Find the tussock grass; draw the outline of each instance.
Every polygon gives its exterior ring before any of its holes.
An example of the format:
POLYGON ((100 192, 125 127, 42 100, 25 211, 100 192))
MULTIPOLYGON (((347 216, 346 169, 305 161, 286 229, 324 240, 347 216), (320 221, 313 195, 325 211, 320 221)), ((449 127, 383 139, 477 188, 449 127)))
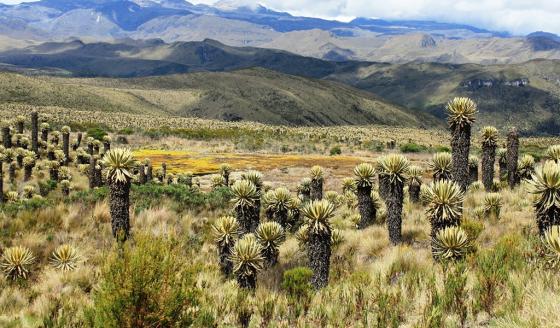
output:
MULTIPOLYGON (((542 246, 537 234, 533 204, 526 182, 514 189, 502 188, 499 192, 503 203, 499 218, 490 218, 475 210, 483 206, 487 194, 481 189, 467 191, 461 226, 476 245, 463 262, 434 262, 431 250, 430 225, 425 205, 411 203, 406 195, 403 210, 403 244, 391 246, 384 220, 386 209, 382 204, 377 222, 364 230, 356 230, 357 209, 339 201, 331 223, 343 236, 342 243, 332 249, 329 285, 317 292, 301 282, 295 287, 285 279, 307 265, 307 255, 290 230, 280 246, 278 264, 259 272, 255 293, 249 293, 238 286, 233 278, 221 275, 218 255, 211 227, 219 217, 232 215, 231 191, 223 186, 211 191, 208 176, 198 176, 202 188, 161 184, 133 185, 131 192, 131 239, 121 248, 116 247, 111 231, 111 220, 106 186, 89 191, 87 178, 71 166, 73 190, 69 198, 63 197, 58 187, 50 191, 41 202, 30 200, 0 206, 0 255, 6 248, 18 245, 30 248, 37 258, 27 280, 13 281, 0 275, 0 326, 59 326, 135 327, 140 320, 165 326, 175 320, 198 327, 236 327, 248 322, 250 327, 407 327, 556 326, 560 289, 558 272, 543 265, 541 260, 542 246), (52 252, 64 243, 75 247, 83 258, 71 272, 56 271, 49 262, 52 252), (144 297, 159 301, 148 310, 144 297), (136 307, 146 310, 152 317, 143 317, 136 307)), ((256 133, 271 138, 276 134, 321 146, 310 152, 276 152, 273 145, 258 153, 241 153, 232 142, 217 138, 206 141, 167 136, 157 139, 138 133, 128 136, 138 158, 150 157, 155 168, 165 161, 170 172, 205 172, 218 169, 221 162, 232 165, 231 180, 239 181, 244 171, 251 168, 263 171, 264 186, 287 187, 293 197, 297 185, 313 165, 322 165, 325 195, 338 200, 344 178, 353 176, 352 167, 361 162, 374 162, 375 156, 396 151, 364 149, 351 138, 341 143, 344 155, 329 157, 330 141, 345 135, 336 136, 337 129, 300 129, 267 127, 256 133), (164 145, 166 150, 149 150, 164 145)), ((431 153, 418 153, 410 156, 415 165, 427 168, 431 153)), ((37 172, 29 184, 39 188, 43 180, 37 172)), ((10 185, 6 179, 3 183, 7 189, 21 191, 21 185, 10 185)), ((225 125, 229 129, 254 129, 245 125, 225 125)), ((358 138, 374 130, 356 128, 358 138)), ((427 170, 422 177, 424 185, 432 178, 427 170)))

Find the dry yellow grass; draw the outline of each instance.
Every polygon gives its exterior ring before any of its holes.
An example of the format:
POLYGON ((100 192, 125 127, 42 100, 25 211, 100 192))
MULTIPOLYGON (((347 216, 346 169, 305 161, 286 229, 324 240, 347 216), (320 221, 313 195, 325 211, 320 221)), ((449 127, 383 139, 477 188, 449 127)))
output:
MULTIPOLYGON (((332 221, 334 227, 341 230, 345 240, 333 250, 330 283, 328 287, 311 295, 306 312, 296 313, 293 301, 281 286, 283 272, 292 268, 306 265, 306 255, 291 232, 280 249, 279 262, 275 268, 264 271, 258 276, 258 286, 255 295, 244 296, 233 280, 224 278, 219 272, 217 251, 209 231, 216 217, 231 214, 231 204, 225 202, 217 209, 180 207, 171 197, 162 196, 154 207, 143 207, 143 200, 133 193, 133 209, 131 216, 133 238, 141 234, 173 239, 184 253, 182 260, 196 268, 194 287, 189 285, 200 295, 200 307, 212 316, 218 327, 239 326, 240 311, 247 309, 251 314, 251 327, 370 327, 375 326, 430 327, 426 320, 427 314, 440 311, 444 327, 461 327, 458 314, 433 304, 434 292, 442 299, 445 294, 450 267, 434 262, 430 250, 430 224, 426 218, 425 207, 405 200, 403 211, 403 245, 395 247, 389 243, 386 226, 380 223, 363 230, 357 230, 351 218, 356 216, 358 210, 341 205, 332 221)), ((83 311, 92 306, 92 292, 100 281, 99 271, 114 247, 108 202, 104 200, 89 203, 83 198, 74 202, 61 199, 57 189, 48 198, 54 202, 43 208, 18 211, 12 214, 0 213, 0 227, 7 234, 0 234, 0 251, 11 245, 26 245, 38 256, 38 262, 26 284, 19 285, 0 276, 0 326, 41 327, 46 320, 66 318, 63 326, 84 326, 86 321, 83 311), (54 271, 48 264, 48 258, 53 249, 65 243, 75 246, 86 259, 75 272, 68 274, 54 271)), ((540 267, 533 257, 536 253, 533 242, 538 242, 533 206, 525 184, 513 190, 505 189, 500 192, 504 203, 499 220, 473 218, 474 209, 484 204, 484 191, 469 192, 465 201, 464 219, 482 226, 483 230, 476 240, 477 251, 466 260, 468 269, 465 290, 459 297, 467 305, 465 326, 472 327, 557 327, 560 289, 557 272, 540 267), (476 305, 479 300, 479 255, 494 250, 503 238, 519 238, 511 247, 511 252, 523 252, 521 267, 507 271, 507 280, 499 285, 493 313, 488 313, 476 305)), ((289 153, 283 154, 265 150, 258 153, 236 152, 230 143, 222 141, 192 141, 173 137, 150 140, 144 136, 134 135, 129 138, 137 159, 150 158, 155 167, 166 161, 170 171, 204 173, 216 171, 221 163, 228 163, 235 169, 232 178, 237 178, 240 172, 251 168, 263 171, 266 185, 287 187, 292 191, 313 165, 325 167, 325 190, 340 190, 343 177, 352 177, 352 167, 361 162, 371 162, 384 153, 368 150, 353 151, 348 142, 344 141, 343 156, 327 156, 324 148, 314 154, 289 153)), ((352 128, 326 129, 301 129, 264 127, 268 131, 318 136, 312 141, 319 145, 324 139, 336 136, 336 131, 350 132, 352 128)), ((72 167, 74 193, 87 189, 87 178, 72 167)), ((425 168, 431 156, 427 153, 406 155, 416 164, 425 168)), ((213 122, 187 120, 192 128, 199 122, 213 128, 213 122)), ((259 128, 216 122, 216 126, 259 128)), ((530 143, 543 144, 551 140, 531 139, 530 143)), ((356 128, 361 134, 376 128, 356 128)), ((406 134, 402 130, 399 139, 406 140, 406 134)), ((148 124, 146 117, 140 116, 143 124, 148 124)), ((36 176, 31 183, 39 183, 36 176)))
MULTIPOLYGON (((430 292, 445 292, 445 268, 432 260, 429 236, 430 226, 425 214, 425 207, 405 202, 403 216, 404 246, 392 247, 388 239, 386 227, 380 224, 359 231, 348 218, 357 212, 342 205, 332 223, 343 232, 344 242, 332 253, 331 284, 311 297, 308 312, 294 319, 293 306, 285 292, 279 288, 284 270, 305 264, 305 254, 291 233, 280 249, 279 265, 275 268, 261 273, 255 295, 239 300, 240 291, 231 280, 224 280, 217 269, 216 249, 208 235, 208 228, 215 218, 229 211, 227 207, 219 213, 204 212, 196 214, 174 212, 171 201, 164 201, 158 207, 145 209, 132 215, 131 222, 135 234, 145 233, 179 239, 198 238, 202 244, 192 260, 203 268, 196 276, 197 289, 203 296, 203 302, 220 326, 238 326, 239 306, 246 306, 252 313, 251 326, 262 326, 269 319, 278 327, 308 326, 359 327, 374 326, 381 314, 398 313, 399 327, 425 327, 425 311, 431 307, 430 292), (390 304, 382 305, 379 296, 384 295, 390 304), (266 308, 267 301, 275 303, 272 310, 266 308), (432 277, 436 282, 434 288, 429 284, 432 277)), ((98 280, 96 274, 112 244, 108 206, 105 201, 91 206, 64 203, 37 211, 35 217, 49 228, 39 224, 34 228, 11 239, 10 243, 28 246, 44 260, 59 243, 74 244, 87 259, 75 272, 64 274, 54 271, 43 261, 31 278, 32 289, 12 285, 0 278, 0 323, 23 323, 22 314, 35 320, 51 316, 52 309, 58 304, 77 308, 91 306, 90 290, 98 280)), ((265 172, 265 183, 293 186, 307 173, 311 164, 320 164, 327 168, 325 178, 326 190, 339 189, 342 177, 351 176, 351 168, 357 163, 375 157, 344 156, 240 154, 198 154, 193 152, 141 150, 139 154, 150 157, 157 163, 157 156, 163 156, 171 168, 176 164, 168 160, 174 158, 185 166, 206 168, 224 161, 240 169, 256 167, 265 172), (281 174, 279 167, 287 167, 287 174, 281 174), (190 164, 184 157, 196 158, 190 164)), ((492 316, 469 307, 467 318, 468 326, 531 327, 532 322, 544 327, 553 327, 560 285, 546 283, 555 277, 540 269, 536 274, 524 269, 511 273, 508 283, 523 296, 515 311, 508 307, 518 298, 506 289, 495 307, 501 312, 492 316)), ((535 233, 533 208, 524 185, 512 191, 502 189, 503 206, 500 221, 482 220, 484 229, 476 242, 480 251, 492 249, 501 238, 527 231, 535 233)), ((478 300, 475 291, 477 284, 476 267, 468 272, 467 293, 461 296, 468 305, 478 300)), ((467 194, 465 215, 468 219, 472 209, 483 204, 485 192, 480 191, 467 194)), ((3 225, 14 225, 20 219, 24 225, 30 219, 22 213, 16 218, 2 217, 0 221, 3 225)), ((445 313, 445 326, 453 327, 461 325, 456 314, 445 313)), ((419 154, 416 159, 422 166, 428 158, 419 154)), ((83 320, 83 314, 77 311, 74 320, 83 320)), ((37 322, 30 327, 40 327, 37 322)))

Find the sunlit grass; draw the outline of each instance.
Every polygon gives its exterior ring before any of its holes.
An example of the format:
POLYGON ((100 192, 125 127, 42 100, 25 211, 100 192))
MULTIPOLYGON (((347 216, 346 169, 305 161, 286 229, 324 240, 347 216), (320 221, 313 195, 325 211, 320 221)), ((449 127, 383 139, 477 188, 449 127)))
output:
POLYGON ((369 160, 355 156, 338 156, 286 154, 284 155, 272 154, 240 153, 214 153, 208 154, 191 151, 167 150, 138 150, 133 153, 138 159, 149 158, 154 166, 158 166, 165 162, 168 166, 170 172, 177 173, 185 172, 202 173, 218 172, 220 164, 227 163, 235 170, 247 170, 252 169, 262 171, 285 168, 296 167, 307 167, 315 165, 319 165, 328 168, 335 168, 343 170, 350 169, 359 163, 369 160))

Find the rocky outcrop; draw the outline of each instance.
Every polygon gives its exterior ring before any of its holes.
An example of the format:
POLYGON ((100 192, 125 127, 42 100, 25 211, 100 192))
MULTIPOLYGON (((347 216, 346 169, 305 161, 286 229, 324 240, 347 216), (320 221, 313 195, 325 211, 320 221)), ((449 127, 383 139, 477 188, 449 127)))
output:
POLYGON ((434 48, 438 45, 437 44, 434 38, 429 35, 424 35, 421 41, 421 47, 424 48, 434 48))
POLYGON ((461 83, 461 86, 465 88, 471 89, 490 88, 500 86, 522 87, 526 86, 530 84, 529 78, 517 78, 519 79, 509 80, 487 79, 478 79, 468 80, 461 83))

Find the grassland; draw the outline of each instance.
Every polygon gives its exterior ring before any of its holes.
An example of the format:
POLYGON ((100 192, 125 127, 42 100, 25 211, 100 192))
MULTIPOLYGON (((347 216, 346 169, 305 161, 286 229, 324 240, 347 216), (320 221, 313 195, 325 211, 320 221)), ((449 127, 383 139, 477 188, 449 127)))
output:
POLYGON ((410 139, 424 145, 441 144, 446 140, 445 133, 441 130, 433 129, 425 130, 416 128, 396 127, 378 125, 319 127, 297 127, 265 125, 253 122, 227 122, 216 120, 159 115, 150 115, 123 113, 89 110, 79 110, 61 107, 49 106, 34 106, 15 104, 5 104, 0 107, 0 118, 8 121, 13 119, 13 113, 25 115, 37 110, 56 126, 67 124, 78 129, 85 129, 98 126, 116 133, 140 132, 153 137, 174 136, 201 140, 252 138, 256 142, 296 141, 311 140, 319 141, 323 140, 343 142, 356 145, 365 144, 372 146, 372 142, 385 142, 393 140, 403 143, 410 139))
MULTIPOLYGON (((128 297, 140 292, 168 307, 177 306, 176 299, 166 292, 168 288, 178 288, 190 294, 188 300, 181 303, 183 324, 198 327, 240 327, 248 315, 250 327, 330 326, 335 327, 532 327, 537 326, 552 327, 556 326, 559 295, 558 272, 541 267, 536 253, 540 244, 535 232, 533 208, 525 184, 513 191, 502 189, 503 206, 499 221, 478 217, 475 209, 484 204, 484 191, 470 191, 465 201, 464 225, 476 240, 477 250, 462 264, 443 266, 433 261, 430 249, 429 226, 424 207, 405 200, 403 227, 404 243, 399 247, 391 246, 382 220, 366 230, 355 230, 356 208, 340 205, 332 222, 345 239, 335 248, 332 258, 331 279, 328 287, 316 292, 294 293, 284 283, 283 272, 306 265, 305 255, 294 235, 290 234, 280 248, 279 264, 259 274, 257 291, 248 295, 232 281, 221 276, 210 227, 217 217, 231 212, 226 190, 195 192, 179 186, 160 186, 132 187, 132 222, 134 237, 124 250, 127 266, 120 264, 110 229, 110 219, 106 187, 89 192, 86 177, 72 167, 73 189, 70 199, 65 199, 57 188, 41 202, 25 202, 8 204, 2 207, 0 244, 2 248, 14 245, 28 246, 37 258, 28 280, 15 282, 0 276, 0 324, 7 327, 133 327, 135 311, 124 304, 118 317, 106 311, 114 307, 115 298, 132 302, 128 297), (63 272, 52 268, 48 261, 51 252, 61 244, 72 244, 83 257, 75 271, 63 272), (181 274, 181 288, 171 277, 181 274), (164 262, 159 256, 163 253, 174 255, 164 262)), ((294 193, 297 180, 308 173, 307 163, 283 176, 265 170, 265 185, 287 185, 294 193)), ((335 174, 337 168, 326 167, 326 189, 340 190, 342 176, 352 176, 349 168, 335 174)), ((172 320, 173 314, 159 314, 159 320, 172 320)), ((39 170, 31 184, 39 183, 41 177, 39 170)), ((246 168, 239 166, 233 171, 235 176, 246 168)), ((419 164, 425 166, 426 160, 419 160, 419 164)))
MULTIPOLYGON (((13 246, 27 246, 35 257, 27 279, 13 279, 0 274, 0 327, 171 327, 175 326, 214 327, 551 327, 557 327, 560 289, 557 269, 548 267, 543 257, 543 245, 537 231, 532 195, 526 182, 512 190, 498 183, 502 204, 499 218, 493 218, 481 213, 487 193, 474 187, 467 191, 461 225, 476 246, 463 262, 442 264, 434 260, 431 251, 430 225, 424 204, 411 202, 406 192, 403 210, 403 244, 396 246, 391 245, 387 234, 385 205, 381 204, 375 224, 363 230, 357 230, 358 211, 354 200, 342 191, 344 178, 353 177, 353 167, 360 162, 373 162, 380 156, 400 152, 401 146, 412 143, 418 151, 405 154, 412 163, 426 169, 422 179, 425 184, 432 180, 428 164, 434 152, 450 149, 447 131, 376 126, 307 128, 274 126, 245 122, 229 122, 102 111, 90 112, 58 107, 42 107, 12 104, 1 107, 0 118, 9 122, 15 112, 26 115, 35 110, 56 130, 67 124, 72 127, 71 142, 75 141, 77 131, 105 129, 113 139, 112 147, 130 147, 139 161, 150 158, 156 172, 164 161, 170 173, 195 172, 194 188, 176 182, 133 184, 131 191, 131 239, 122 247, 117 246, 112 236, 109 191, 105 186, 91 189, 83 166, 73 162, 65 174, 71 181, 70 196, 64 196, 61 183, 49 183, 49 162, 44 156, 38 161, 30 181, 23 183, 23 169, 17 169, 14 183, 10 181, 8 169, 4 164, 4 192, 14 191, 18 197, 0 206, 0 255, 13 246), (287 277, 295 272, 303 275, 307 262, 305 249, 291 230, 279 248, 279 262, 273 267, 259 272, 255 293, 244 290, 231 278, 221 274, 212 226, 220 216, 234 214, 231 188, 214 186, 213 177, 222 162, 232 165, 231 180, 239 180, 248 169, 262 170, 264 189, 286 187, 294 197, 301 180, 309 176, 311 165, 324 166, 324 189, 337 207, 331 222, 342 238, 332 249, 329 286, 314 291, 305 280, 293 281, 287 277), (72 245, 80 256, 74 270, 62 271, 53 267, 52 254, 60 245, 72 245), (26 196, 31 185, 35 196, 26 196), (386 147, 395 140, 395 148, 386 147)), ((523 138, 521 152, 541 157, 547 146, 560 143, 555 138, 523 138)), ((480 141, 475 135, 472 153, 478 153, 480 141)), ((501 130, 499 144, 505 141, 501 130)), ((29 134, 27 120, 25 134, 29 134)))
POLYGON ((313 80, 260 69, 249 69, 234 72, 198 73, 136 79, 80 79, 48 77, 29 77, 12 73, 0 73, 0 104, 18 104, 36 106, 51 106, 77 110, 101 111, 171 117, 194 117, 232 121, 251 121, 277 125, 316 126, 381 124, 393 126, 416 127, 437 125, 436 120, 417 115, 399 106, 394 106, 371 94, 334 82, 313 80))

